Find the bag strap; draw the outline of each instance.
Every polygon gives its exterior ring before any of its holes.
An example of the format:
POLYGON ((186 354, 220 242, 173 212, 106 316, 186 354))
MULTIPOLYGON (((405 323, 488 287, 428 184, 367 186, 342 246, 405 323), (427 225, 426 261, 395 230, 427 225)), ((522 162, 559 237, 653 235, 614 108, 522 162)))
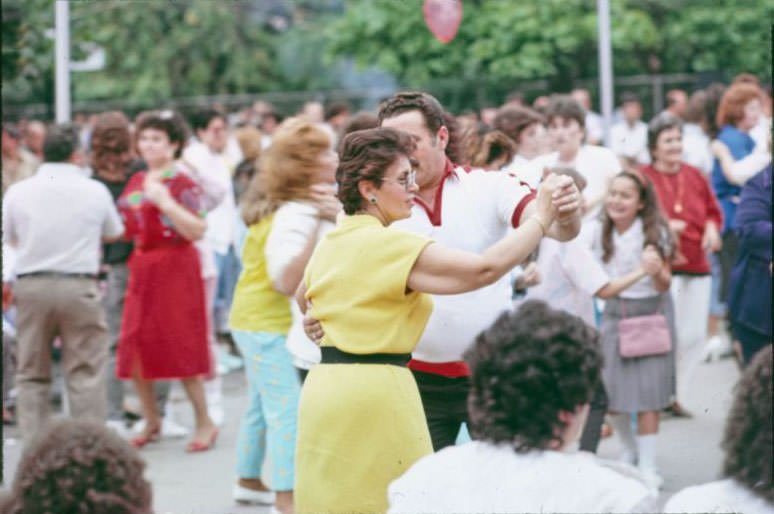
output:
MULTIPOLYGON (((670 294, 668 290, 660 294, 660 299, 655 314, 663 313, 664 299, 666 294, 670 294)), ((622 319, 626 317, 626 311, 625 306, 626 300, 624 297, 618 296, 621 303, 621 311, 622 319)))

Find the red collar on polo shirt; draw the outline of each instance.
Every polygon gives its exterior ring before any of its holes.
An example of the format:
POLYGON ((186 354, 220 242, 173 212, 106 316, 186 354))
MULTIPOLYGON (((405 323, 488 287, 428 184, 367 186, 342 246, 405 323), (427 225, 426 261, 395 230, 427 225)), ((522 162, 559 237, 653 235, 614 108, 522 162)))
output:
MULTIPOLYGON (((439 185, 437 187, 434 200, 434 204, 432 208, 422 199, 417 195, 414 199, 415 203, 422 207, 426 212, 430 221, 433 226, 440 226, 442 223, 442 197, 444 182, 452 175, 456 175, 455 170, 456 166, 447 156, 445 166, 439 185)), ((472 170, 468 167, 462 167, 468 173, 472 170)))

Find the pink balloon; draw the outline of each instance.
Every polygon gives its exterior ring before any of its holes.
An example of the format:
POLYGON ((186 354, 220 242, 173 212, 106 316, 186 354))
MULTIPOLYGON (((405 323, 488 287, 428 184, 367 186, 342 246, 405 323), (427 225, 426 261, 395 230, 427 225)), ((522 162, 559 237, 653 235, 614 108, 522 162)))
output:
POLYGON ((427 25, 432 34, 443 43, 449 43, 455 37, 460 25, 462 18, 462 4, 461 0, 424 0, 423 9, 423 15, 427 25))

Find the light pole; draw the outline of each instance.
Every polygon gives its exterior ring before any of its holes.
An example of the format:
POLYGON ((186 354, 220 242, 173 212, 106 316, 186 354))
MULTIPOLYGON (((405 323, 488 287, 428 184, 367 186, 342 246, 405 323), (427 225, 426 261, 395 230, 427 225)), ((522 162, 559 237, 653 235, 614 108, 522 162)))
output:
POLYGON ((67 1, 57 0, 55 4, 55 106, 57 123, 65 123, 70 121, 71 117, 70 74, 69 64, 70 60, 69 5, 67 1))
POLYGON ((613 104, 613 80, 612 57, 610 31, 610 15, 609 0, 597 0, 598 30, 599 79, 600 81, 600 93, 604 132, 604 140, 605 144, 609 144, 609 132, 612 124, 613 104))

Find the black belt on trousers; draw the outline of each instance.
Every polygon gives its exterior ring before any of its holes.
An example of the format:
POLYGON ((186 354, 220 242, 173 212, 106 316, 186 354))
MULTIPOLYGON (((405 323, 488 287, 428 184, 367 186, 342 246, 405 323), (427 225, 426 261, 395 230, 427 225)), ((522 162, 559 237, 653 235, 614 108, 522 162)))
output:
POLYGON ((383 353, 359 354, 355 354, 342 351, 337 348, 329 346, 321 347, 322 358, 321 363, 326 364, 386 364, 404 367, 406 366, 411 357, 410 353, 401 354, 383 353))
POLYGON ((75 278, 96 280, 99 276, 97 274, 83 273, 74 273, 51 271, 38 271, 26 273, 18 274, 17 278, 33 277, 50 278, 75 278))

